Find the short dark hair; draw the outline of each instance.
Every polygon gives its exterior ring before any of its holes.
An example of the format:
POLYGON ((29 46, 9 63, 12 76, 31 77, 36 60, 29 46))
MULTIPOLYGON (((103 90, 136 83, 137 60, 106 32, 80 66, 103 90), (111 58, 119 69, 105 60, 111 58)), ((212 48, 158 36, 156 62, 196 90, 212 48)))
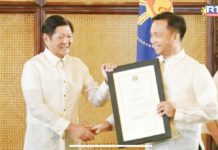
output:
POLYGON ((186 30, 186 25, 185 21, 183 17, 170 12, 165 12, 161 13, 157 15, 152 18, 153 21, 158 20, 167 20, 168 24, 168 28, 170 28, 175 29, 178 33, 179 31, 180 36, 180 40, 182 40, 185 34, 186 30))
POLYGON ((68 20, 63 17, 64 16, 57 15, 53 15, 49 17, 45 20, 45 21, 42 26, 42 30, 41 28, 42 33, 45 33, 49 35, 49 37, 52 37, 53 33, 54 34, 56 27, 65 25, 69 25, 70 28, 72 33, 74 32, 74 29, 72 23, 68 20))

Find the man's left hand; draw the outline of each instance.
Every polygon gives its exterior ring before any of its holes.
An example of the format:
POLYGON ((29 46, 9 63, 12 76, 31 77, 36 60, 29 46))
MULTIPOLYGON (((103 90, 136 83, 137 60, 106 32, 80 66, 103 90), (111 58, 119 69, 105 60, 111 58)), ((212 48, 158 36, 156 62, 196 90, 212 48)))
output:
POLYGON ((169 102, 167 101, 162 101, 164 102, 160 102, 160 104, 158 106, 157 110, 159 115, 161 116, 166 115, 171 118, 174 118, 176 110, 173 105, 169 102))
POLYGON ((106 81, 108 81, 107 77, 107 73, 105 72, 113 72, 113 71, 117 66, 118 65, 110 64, 104 64, 101 66, 101 70, 104 77, 106 81))

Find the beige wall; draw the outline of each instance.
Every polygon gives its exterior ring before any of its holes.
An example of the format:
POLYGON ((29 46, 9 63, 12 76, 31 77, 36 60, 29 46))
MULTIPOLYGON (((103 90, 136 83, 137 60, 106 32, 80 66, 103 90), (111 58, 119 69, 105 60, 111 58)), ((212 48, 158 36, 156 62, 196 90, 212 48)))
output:
POLYGON ((0 149, 2 150, 21 149, 23 145, 24 132, 25 124, 25 113, 23 97, 21 93, 20 81, 20 77, 22 70, 23 65, 26 60, 33 56, 34 52, 34 16, 30 14, 0 14, 0 76, 0 149))

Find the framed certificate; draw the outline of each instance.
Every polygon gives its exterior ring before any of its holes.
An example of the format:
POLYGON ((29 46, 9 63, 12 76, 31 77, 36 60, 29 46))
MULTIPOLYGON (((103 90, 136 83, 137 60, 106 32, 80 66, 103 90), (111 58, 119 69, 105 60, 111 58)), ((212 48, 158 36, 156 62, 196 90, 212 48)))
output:
POLYGON ((151 61, 134 63, 121 66, 119 66, 112 72, 108 74, 108 78, 112 104, 113 111, 115 122, 118 144, 140 144, 160 140, 171 137, 170 127, 169 122, 169 118, 166 116, 160 117, 157 113, 157 106, 161 101, 165 99, 160 67, 158 58, 151 61))

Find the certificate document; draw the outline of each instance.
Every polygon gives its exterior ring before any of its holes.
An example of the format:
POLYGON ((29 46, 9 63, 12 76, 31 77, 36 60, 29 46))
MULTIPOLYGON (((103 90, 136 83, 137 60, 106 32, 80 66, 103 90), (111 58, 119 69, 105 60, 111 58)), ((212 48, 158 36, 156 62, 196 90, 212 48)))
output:
POLYGON ((157 113, 157 106, 164 98, 163 84, 161 76, 160 67, 158 59, 146 62, 135 63, 119 66, 113 72, 108 74, 109 84, 111 97, 116 129, 118 142, 120 144, 140 144, 150 142, 167 138, 171 137, 169 122, 169 118, 165 116, 161 118, 157 113))

